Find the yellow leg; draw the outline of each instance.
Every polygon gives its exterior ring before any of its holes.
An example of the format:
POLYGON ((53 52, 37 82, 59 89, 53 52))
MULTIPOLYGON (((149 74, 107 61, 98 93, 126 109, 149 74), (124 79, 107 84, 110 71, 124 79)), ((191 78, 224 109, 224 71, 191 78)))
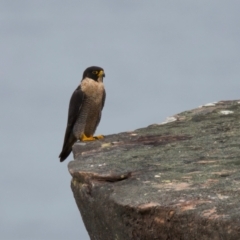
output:
POLYGON ((103 139, 105 137, 103 135, 95 136, 93 136, 87 137, 84 133, 80 138, 81 141, 94 141, 99 139, 103 139))

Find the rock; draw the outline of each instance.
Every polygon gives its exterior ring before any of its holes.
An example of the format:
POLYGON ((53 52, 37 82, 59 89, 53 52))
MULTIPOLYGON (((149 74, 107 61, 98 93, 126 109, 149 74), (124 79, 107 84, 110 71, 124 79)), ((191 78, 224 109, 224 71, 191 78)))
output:
POLYGON ((87 230, 92 240, 127 240, 131 239, 148 240, 159 239, 170 240, 203 240, 207 239, 216 240, 235 240, 240 239, 240 112, 240 101, 223 101, 203 106, 193 110, 184 112, 167 119, 163 124, 154 124, 147 127, 130 132, 126 132, 107 136, 102 140, 85 143, 76 143, 73 147, 73 151, 75 160, 70 162, 68 166, 72 179, 71 185, 77 205, 80 211, 87 230))

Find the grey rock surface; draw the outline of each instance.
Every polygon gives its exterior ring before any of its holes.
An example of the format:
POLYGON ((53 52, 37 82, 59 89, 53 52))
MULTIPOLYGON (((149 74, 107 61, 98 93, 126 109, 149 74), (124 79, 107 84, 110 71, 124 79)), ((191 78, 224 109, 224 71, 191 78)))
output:
POLYGON ((170 118, 164 123, 151 125, 147 127, 130 132, 126 132, 107 136, 102 140, 87 143, 79 142, 72 146, 75 160, 70 162, 68 166, 72 179, 71 185, 74 196, 89 235, 92 240, 164 239, 199 240, 212 239, 235 240, 240 238, 240 150, 239 146, 240 128, 240 101, 221 101, 178 114, 170 118))

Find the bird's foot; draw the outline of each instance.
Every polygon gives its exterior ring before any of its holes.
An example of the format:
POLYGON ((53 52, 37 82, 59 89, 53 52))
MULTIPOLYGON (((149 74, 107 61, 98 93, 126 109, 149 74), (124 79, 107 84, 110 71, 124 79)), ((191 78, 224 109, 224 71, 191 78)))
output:
POLYGON ((97 135, 99 136, 94 136, 95 139, 99 140, 104 138, 104 136, 102 135, 97 135))
POLYGON ((105 138, 104 137, 103 135, 96 136, 92 136, 88 137, 84 134, 80 137, 80 141, 93 141, 101 139, 105 138))

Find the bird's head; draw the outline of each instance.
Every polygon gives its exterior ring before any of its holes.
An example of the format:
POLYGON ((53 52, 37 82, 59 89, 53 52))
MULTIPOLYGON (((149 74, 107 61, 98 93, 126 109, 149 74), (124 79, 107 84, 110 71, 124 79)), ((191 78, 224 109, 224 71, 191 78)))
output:
POLYGON ((83 73, 83 78, 81 79, 87 78, 85 77, 90 78, 96 81, 103 81, 103 77, 105 77, 105 74, 103 68, 95 66, 90 66, 92 67, 88 67, 83 73))

